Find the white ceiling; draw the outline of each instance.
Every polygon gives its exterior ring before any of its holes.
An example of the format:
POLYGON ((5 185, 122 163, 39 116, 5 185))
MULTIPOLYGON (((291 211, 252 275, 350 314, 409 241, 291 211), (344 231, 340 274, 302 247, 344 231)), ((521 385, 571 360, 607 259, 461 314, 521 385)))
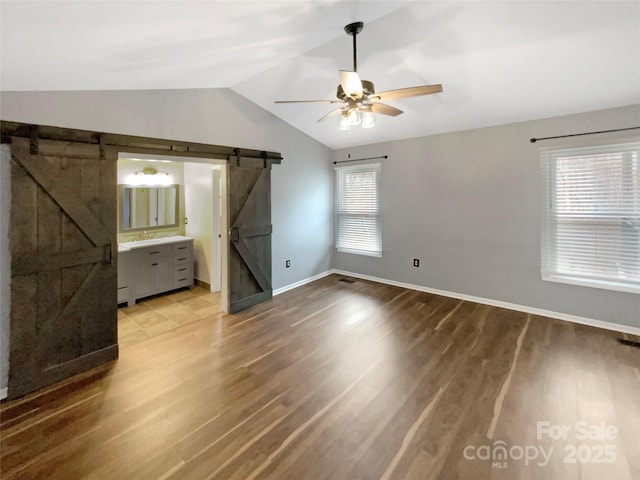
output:
POLYGON ((563 2, 361 1, 299 0, 279 1, 4 1, 0 1, 1 87, 4 91, 45 90, 76 90, 230 88, 331 148, 337 148, 640 103, 640 2, 563 2), (340 69, 349 70, 352 64, 351 38, 344 33, 343 26, 354 21, 365 21, 364 31, 358 36, 358 70, 362 78, 375 82, 376 92, 423 84, 443 83, 443 94, 388 102, 406 112, 397 118, 378 116, 376 129, 338 132, 336 118, 318 124, 316 120, 335 107, 330 105, 275 105, 274 100, 334 98, 340 69))

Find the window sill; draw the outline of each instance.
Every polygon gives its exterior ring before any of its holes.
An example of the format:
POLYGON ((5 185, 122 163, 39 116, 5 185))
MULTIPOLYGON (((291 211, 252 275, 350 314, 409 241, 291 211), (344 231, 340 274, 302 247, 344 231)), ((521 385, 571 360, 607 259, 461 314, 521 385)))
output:
POLYGON ((342 248, 336 248, 337 251, 341 253, 355 254, 358 255, 374 257, 380 258, 382 257, 382 253, 380 252, 376 252, 357 250, 342 248))
POLYGON ((576 277, 548 274, 542 273, 542 280, 551 282, 568 284, 601 289, 611 290, 628 293, 640 294, 640 285, 637 285, 629 283, 609 281, 599 280, 593 280, 576 277))

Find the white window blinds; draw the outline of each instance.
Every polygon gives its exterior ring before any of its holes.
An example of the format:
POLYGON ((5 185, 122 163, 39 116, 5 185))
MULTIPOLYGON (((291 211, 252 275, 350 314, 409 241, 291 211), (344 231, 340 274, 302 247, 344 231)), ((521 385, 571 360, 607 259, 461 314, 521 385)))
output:
POLYGON ((553 149, 543 150, 541 156, 542 161, 543 193, 541 267, 543 279, 624 291, 640 292, 640 142, 627 143, 568 149, 553 149))
POLYGON ((374 164, 344 166, 335 168, 335 177, 336 247, 338 251, 374 256, 381 256, 380 192, 380 182, 381 166, 379 162, 374 164))

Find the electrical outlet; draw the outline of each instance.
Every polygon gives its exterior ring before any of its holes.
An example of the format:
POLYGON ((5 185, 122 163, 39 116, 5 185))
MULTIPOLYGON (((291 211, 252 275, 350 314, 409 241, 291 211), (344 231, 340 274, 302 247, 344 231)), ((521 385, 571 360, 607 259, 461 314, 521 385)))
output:
POLYGON ((291 264, 290 260, 286 260, 286 264, 285 262, 286 268, 290 268, 291 264))
POLYGON ((415 267, 419 267, 419 259, 415 259, 414 257, 413 262, 413 266, 415 267))

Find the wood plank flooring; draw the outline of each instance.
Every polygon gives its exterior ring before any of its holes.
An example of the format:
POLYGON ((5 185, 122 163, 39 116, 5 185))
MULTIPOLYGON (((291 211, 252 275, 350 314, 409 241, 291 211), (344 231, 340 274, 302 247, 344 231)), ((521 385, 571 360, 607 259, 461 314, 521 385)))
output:
POLYGON ((123 348, 118 361, 31 396, 3 404, 0 409, 1 475, 3 479, 350 479, 640 479, 640 349, 619 344, 618 337, 639 341, 637 337, 360 280, 347 284, 334 275, 277 296, 272 300, 235 315, 213 314, 123 348))

